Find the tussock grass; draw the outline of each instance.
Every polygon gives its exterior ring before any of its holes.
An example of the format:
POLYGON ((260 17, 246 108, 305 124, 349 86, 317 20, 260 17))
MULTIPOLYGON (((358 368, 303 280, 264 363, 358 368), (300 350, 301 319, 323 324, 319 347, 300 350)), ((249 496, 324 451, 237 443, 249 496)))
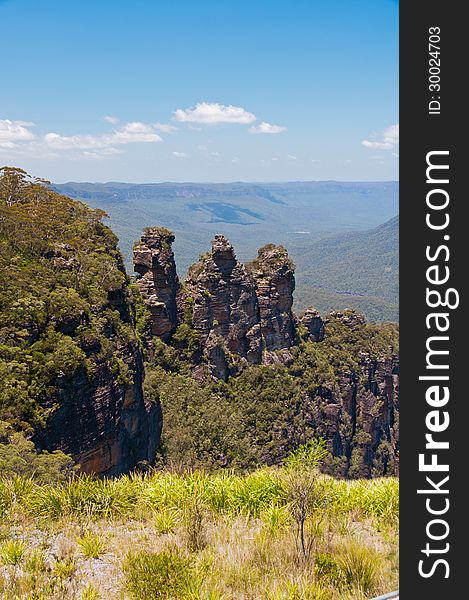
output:
MULTIPOLYGON (((149 510, 160 514, 173 509, 182 510, 189 500, 198 497, 213 513, 241 514, 248 518, 257 518, 274 507, 281 508, 289 503, 288 491, 289 477, 283 469, 264 468, 246 475, 240 475, 229 472, 210 474, 195 472, 176 474, 168 472, 157 472, 153 474, 123 476, 116 479, 100 479, 85 475, 75 478, 64 484, 42 485, 18 476, 13 480, 0 478, 0 495, 6 512, 16 505, 33 517, 59 518, 65 516, 86 517, 90 519, 132 517, 142 512, 146 514, 149 510)), ((326 509, 341 513, 355 510, 366 516, 373 516, 386 521, 398 519, 399 497, 397 478, 352 481, 338 480, 325 476, 318 476, 314 482, 314 501, 316 510, 326 509)))
POLYGON ((77 543, 85 557, 90 558, 97 558, 105 552, 106 546, 104 540, 98 535, 89 530, 84 533, 82 537, 78 538, 77 543))
POLYGON ((398 480, 391 478, 362 481, 338 480, 319 474, 310 466, 286 466, 282 468, 262 468, 245 475, 228 471, 209 474, 197 471, 176 474, 166 471, 124 476, 112 480, 81 476, 56 484, 41 484, 25 477, 0 478, 0 494, 4 515, 0 546, 0 597, 96 600, 102 598, 177 598, 181 600, 253 600, 261 597, 273 600, 364 600, 397 587, 397 554, 398 480), (301 525, 307 552, 302 547, 298 531, 301 525))
POLYGON ((158 553, 150 553, 143 551, 136 554, 129 554, 124 562, 123 569, 126 576, 126 586, 132 598, 139 600, 143 598, 150 600, 181 598, 185 594, 190 582, 190 561, 175 548, 158 553))
POLYGON ((26 549, 25 543, 21 540, 17 539, 6 541, 0 549, 0 559, 3 565, 17 565, 23 559, 26 549))

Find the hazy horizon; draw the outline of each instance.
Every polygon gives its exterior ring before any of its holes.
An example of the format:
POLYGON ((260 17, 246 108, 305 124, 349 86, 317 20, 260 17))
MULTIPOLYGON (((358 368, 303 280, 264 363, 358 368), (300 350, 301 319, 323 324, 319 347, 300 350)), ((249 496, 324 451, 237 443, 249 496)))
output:
POLYGON ((291 179, 281 180, 238 180, 216 181, 202 180, 204 181, 184 180, 178 181, 174 180, 152 181, 138 181, 140 182, 118 180, 98 181, 84 180, 80 181, 76 180, 51 181, 52 184, 62 185, 67 184, 79 184, 106 185, 114 184, 125 185, 158 185, 173 184, 188 185, 192 184, 197 185, 219 185, 242 184, 275 184, 298 183, 367 183, 399 183, 399 178, 394 179, 374 180, 356 179, 358 180, 348 179, 301 179, 295 180, 291 179))

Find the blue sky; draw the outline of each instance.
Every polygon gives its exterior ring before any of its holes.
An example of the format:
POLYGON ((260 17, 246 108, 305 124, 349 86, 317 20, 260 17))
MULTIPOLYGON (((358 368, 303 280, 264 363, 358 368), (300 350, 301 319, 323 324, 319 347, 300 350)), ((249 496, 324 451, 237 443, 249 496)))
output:
POLYGON ((57 181, 194 181, 383 180, 398 179, 398 2, 390 0, 372 0, 216 1, 102 0, 0 0, 2 75, 0 87, 0 163, 21 166, 33 174, 57 181))

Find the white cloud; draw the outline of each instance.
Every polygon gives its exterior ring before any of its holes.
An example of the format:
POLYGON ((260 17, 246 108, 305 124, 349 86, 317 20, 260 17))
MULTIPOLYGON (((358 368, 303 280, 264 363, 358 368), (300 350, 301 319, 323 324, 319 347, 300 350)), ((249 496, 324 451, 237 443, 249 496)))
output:
POLYGON ((0 147, 7 148, 14 148, 18 143, 32 141, 36 136, 28 129, 35 124, 27 121, 18 120, 0 119, 0 147))
POLYGON ((288 153, 287 158, 292 161, 296 161, 298 160, 296 156, 289 154, 288 153))
POLYGON ((64 135, 53 131, 42 135, 35 135, 29 129, 34 123, 25 121, 0 120, 0 150, 4 152, 7 150, 18 157, 38 157, 48 159, 54 159, 59 157, 78 158, 102 158, 121 153, 120 147, 127 144, 136 143, 154 143, 163 141, 153 125, 141 122, 131 122, 123 124, 109 133, 96 135, 88 134, 64 135))
POLYGON ((233 163, 235 163, 239 162, 240 159, 238 158, 240 157, 234 156, 231 161, 233 163))
POLYGON ((116 125, 119 121, 118 117, 112 116, 107 115, 103 117, 105 121, 114 125, 116 125))
POLYGON ((164 133, 173 133, 177 131, 179 129, 173 125, 169 124, 157 123, 156 123, 152 125, 156 130, 164 133))
POLYGON ((187 154, 183 152, 173 151, 172 154, 175 158, 182 159, 187 158, 187 154))
POLYGON ((103 159, 108 158, 117 154, 121 154, 122 151, 112 147, 108 147, 110 148, 105 148, 94 151, 92 150, 84 150, 80 152, 77 156, 78 158, 82 158, 95 160, 99 160, 103 159))
POLYGON ((288 129, 285 127, 265 122, 261 122, 259 126, 253 126, 249 128, 249 132, 256 134, 275 134, 283 132, 288 129))
POLYGON ((277 157, 272 157, 271 160, 275 162, 279 160, 279 158, 277 157))
POLYGON ((122 125, 119 129, 114 130, 111 134, 95 135, 82 135, 64 136, 54 132, 47 133, 44 137, 44 142, 48 147, 59 150, 89 150, 98 151, 102 154, 108 155, 117 153, 117 150, 113 146, 132 143, 152 143, 161 142, 162 138, 156 133, 152 125, 140 122, 131 122, 122 125))
POLYGON ((393 145, 387 142, 381 142, 375 141, 363 140, 362 143, 365 147, 375 149, 385 150, 389 150, 393 148, 393 145))
POLYGON ((177 109, 173 114, 173 119, 180 122, 194 123, 211 125, 221 123, 227 123, 248 124, 254 122, 256 119, 255 115, 245 110, 244 108, 231 105, 226 106, 218 103, 198 102, 195 107, 187 109, 177 109))
POLYGON ((395 124, 390 126, 386 128, 382 134, 381 139, 375 140, 363 140, 361 144, 368 148, 383 150, 390 150, 399 144, 399 124, 395 124))
POLYGON ((205 145, 198 145, 198 149, 202 151, 208 151, 208 147, 205 145))
POLYGON ((215 157, 219 157, 220 155, 220 153, 216 151, 212 152, 210 152, 209 155, 215 157))
POLYGON ((131 122, 122 126, 120 129, 115 131, 111 136, 115 143, 120 143, 124 144, 137 142, 150 143, 161 142, 162 138, 156 133, 153 125, 140 122, 131 122))

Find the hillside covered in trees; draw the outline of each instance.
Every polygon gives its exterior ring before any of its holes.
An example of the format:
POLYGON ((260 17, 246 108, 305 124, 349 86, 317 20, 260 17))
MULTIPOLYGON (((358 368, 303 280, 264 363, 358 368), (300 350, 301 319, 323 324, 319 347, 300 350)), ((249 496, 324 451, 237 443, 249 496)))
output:
POLYGON ((37 448, 70 454, 87 471, 110 473, 125 472, 141 460, 152 460, 159 433, 159 410, 157 405, 147 406, 142 395, 143 362, 134 327, 134 303, 115 235, 102 222, 104 213, 51 191, 44 181, 32 179, 19 169, 3 168, 0 179, 0 330, 0 419, 12 430, 34 440, 37 448))

